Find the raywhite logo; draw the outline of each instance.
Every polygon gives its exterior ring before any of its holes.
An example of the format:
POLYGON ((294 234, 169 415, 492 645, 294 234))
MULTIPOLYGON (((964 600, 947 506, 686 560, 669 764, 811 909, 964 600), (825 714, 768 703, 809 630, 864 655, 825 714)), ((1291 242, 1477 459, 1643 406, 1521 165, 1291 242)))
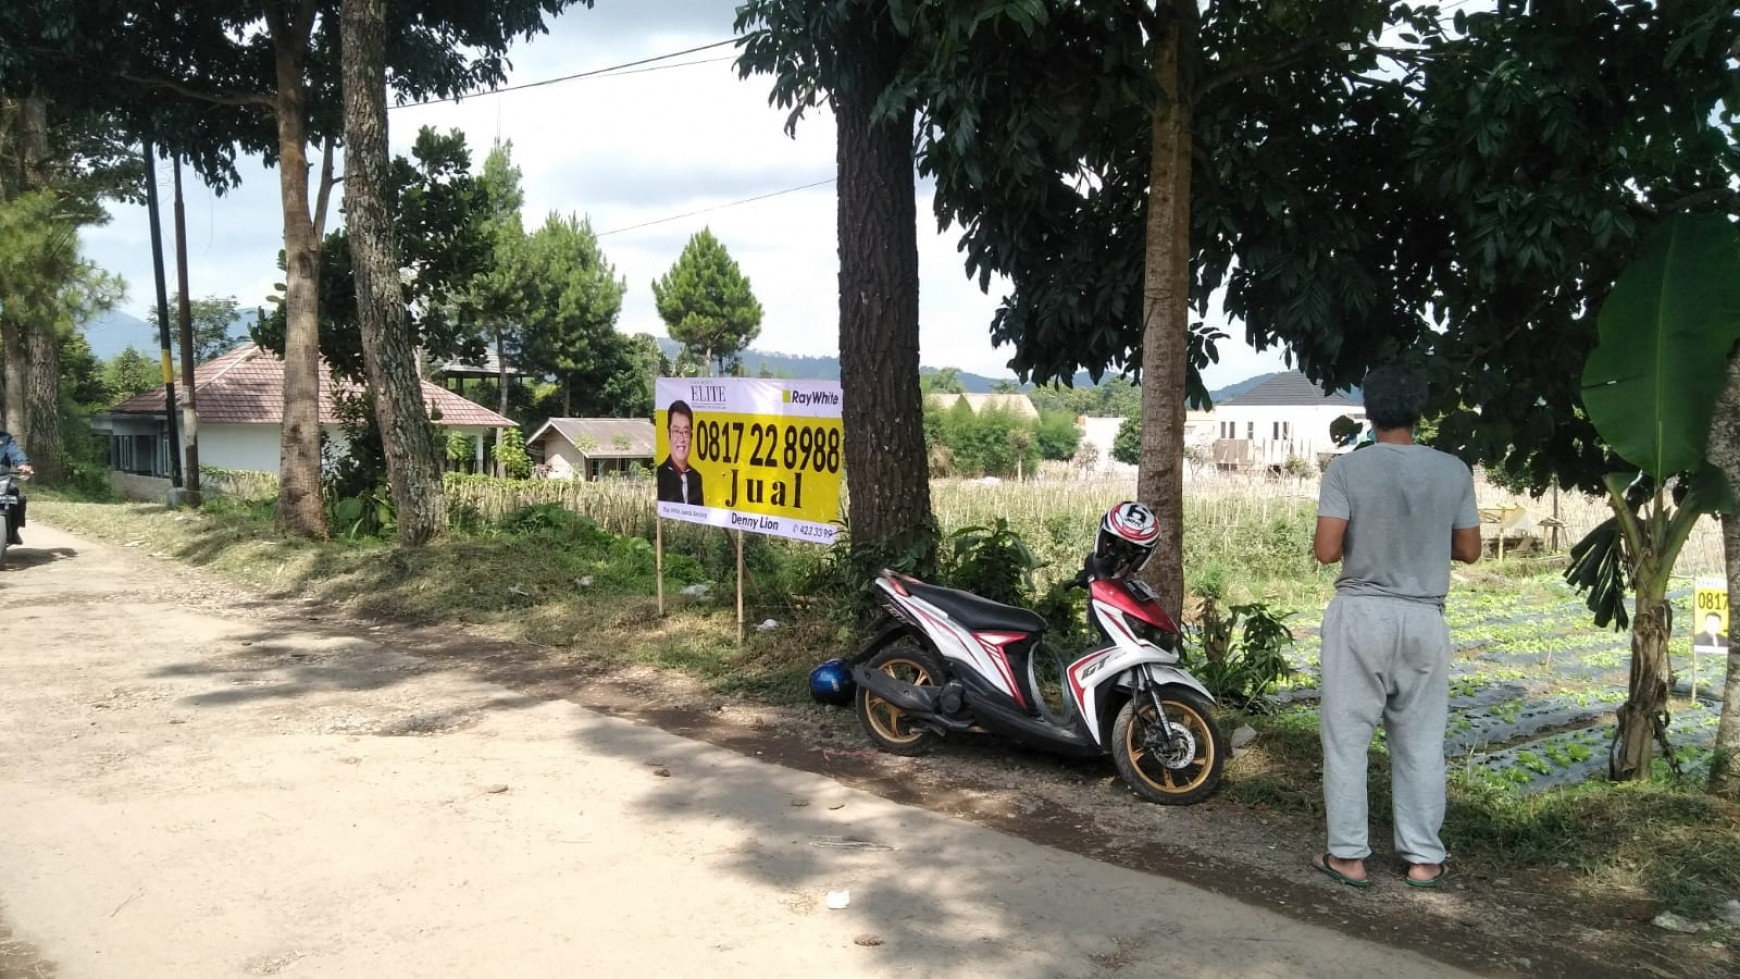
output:
POLYGON ((839 406, 841 397, 837 391, 806 391, 788 390, 789 400, 792 404, 802 406, 824 405, 839 406))

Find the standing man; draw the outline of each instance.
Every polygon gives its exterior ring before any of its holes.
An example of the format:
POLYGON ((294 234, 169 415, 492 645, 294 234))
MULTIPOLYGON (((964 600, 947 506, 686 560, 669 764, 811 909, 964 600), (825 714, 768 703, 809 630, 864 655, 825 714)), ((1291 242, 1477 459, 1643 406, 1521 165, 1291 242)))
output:
POLYGON ((1413 432, 1428 398, 1422 373, 1396 366, 1370 370, 1363 383, 1366 412, 1376 431, 1375 444, 1333 460, 1323 478, 1314 543, 1315 557, 1324 564, 1343 564, 1322 625, 1320 727, 1329 849, 1312 864, 1339 883, 1367 887, 1368 827, 1367 767, 1373 730, 1382 721, 1392 762, 1394 848, 1408 867, 1406 883, 1415 887, 1436 887, 1444 877, 1446 853, 1439 835, 1445 812, 1444 742, 1448 705, 1449 633, 1442 615, 1452 559, 1473 564, 1483 550, 1470 468, 1455 457, 1414 443, 1413 432))
MULTIPOLYGON (((21 446, 8 432, 0 428, 0 468, 10 468, 26 475, 31 474, 33 470, 21 446)), ((8 530, 9 545, 18 545, 22 543, 19 530, 25 523, 25 500, 15 482, 10 493, 17 500, 12 509, 16 518, 8 530)))
POLYGON ((698 505, 703 505, 702 479, 699 473, 688 466, 694 423, 693 409, 684 401, 678 400, 672 402, 667 411, 667 432, 668 456, 656 469, 657 501, 698 505))

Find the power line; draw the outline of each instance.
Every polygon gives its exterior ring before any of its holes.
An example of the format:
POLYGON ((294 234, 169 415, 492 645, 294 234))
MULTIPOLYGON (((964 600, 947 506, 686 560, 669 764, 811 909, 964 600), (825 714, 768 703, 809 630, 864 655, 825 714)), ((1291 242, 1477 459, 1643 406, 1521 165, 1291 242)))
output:
MULTIPOLYGON (((546 86, 568 81, 615 74, 628 74, 639 73, 626 70, 737 43, 736 38, 730 38, 683 50, 620 64, 547 79, 492 89, 454 98, 433 98, 391 106, 390 109, 417 107, 467 98, 501 94, 546 86)), ((730 60, 729 58, 715 58, 639 69, 643 71, 660 70, 730 60)))
POLYGON ((759 195, 685 213, 657 219, 650 221, 601 233, 596 236, 600 238, 684 219, 728 208, 781 196, 834 183, 837 178, 828 178, 816 182, 759 195))

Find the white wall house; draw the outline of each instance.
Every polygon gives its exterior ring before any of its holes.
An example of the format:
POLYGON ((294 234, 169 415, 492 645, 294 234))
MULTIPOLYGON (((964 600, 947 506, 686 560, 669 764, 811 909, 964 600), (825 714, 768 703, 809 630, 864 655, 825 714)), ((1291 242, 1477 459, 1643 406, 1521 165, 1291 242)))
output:
POLYGON ((1082 431, 1082 445, 1092 445, 1094 462, 1082 475, 1091 478, 1134 478, 1138 467, 1116 461, 1112 455, 1113 446, 1118 432, 1125 420, 1120 417, 1102 417, 1082 416, 1077 419, 1077 427, 1082 431))
MULTIPOLYGON (((283 383, 283 362, 276 355, 250 343, 196 367, 194 392, 198 414, 198 448, 201 467, 277 474, 280 468, 283 383)), ((92 419, 92 430, 109 435, 111 470, 153 477, 167 476, 172 468, 162 387, 133 398, 92 419)), ((449 430, 473 436, 480 451, 496 429, 515 427, 511 420, 433 384, 423 382, 423 396, 434 420, 449 430)), ((320 368, 319 408, 322 430, 341 450, 346 441, 333 408, 333 395, 338 391, 324 362, 320 368)))
POLYGON ((1330 425, 1339 417, 1348 416, 1363 426, 1366 417, 1363 407, 1342 393, 1326 394, 1299 372, 1277 374, 1248 392, 1227 400, 1202 416, 1203 431, 1208 434, 1215 461, 1226 468, 1281 465, 1293 457, 1315 462, 1321 456, 1347 450, 1336 446, 1330 436, 1330 425))
POLYGON ((629 473, 636 465, 650 470, 654 465, 655 437, 653 422, 649 419, 551 418, 527 440, 528 451, 544 468, 549 478, 574 478, 590 480, 629 473))
MULTIPOLYGON (((1212 411, 1187 411, 1185 422, 1185 445, 1201 450, 1206 458, 1224 469, 1247 469, 1282 465, 1291 457, 1316 462, 1320 456, 1348 450, 1334 445, 1328 431, 1334 419, 1346 415, 1362 425, 1366 423, 1364 408, 1343 394, 1326 395, 1300 373, 1290 372, 1273 376, 1252 390, 1216 406, 1212 411)), ((1117 417, 1082 417, 1077 420, 1084 444, 1092 445, 1097 455, 1095 463, 1084 475, 1094 478, 1134 477, 1138 468, 1112 459, 1112 447, 1124 419, 1117 417)))

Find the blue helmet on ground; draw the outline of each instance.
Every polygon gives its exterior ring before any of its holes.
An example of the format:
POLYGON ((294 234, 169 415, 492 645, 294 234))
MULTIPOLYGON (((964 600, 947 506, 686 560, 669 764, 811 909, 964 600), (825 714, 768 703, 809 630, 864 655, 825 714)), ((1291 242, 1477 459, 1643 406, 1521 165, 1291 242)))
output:
POLYGON ((810 690, 813 698, 819 703, 840 706, 850 703, 855 693, 855 682, 852 677, 850 667, 844 658, 833 658, 819 664, 810 672, 810 690))

